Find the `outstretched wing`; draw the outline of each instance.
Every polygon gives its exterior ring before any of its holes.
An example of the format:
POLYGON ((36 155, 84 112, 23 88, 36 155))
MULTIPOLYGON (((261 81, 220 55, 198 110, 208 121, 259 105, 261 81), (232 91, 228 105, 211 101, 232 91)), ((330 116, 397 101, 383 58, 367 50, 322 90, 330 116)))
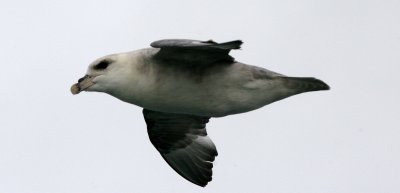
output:
POLYGON ((232 63, 235 59, 229 55, 230 50, 235 49, 239 49, 243 41, 238 40, 222 43, 217 43, 211 40, 207 41, 190 40, 180 39, 167 39, 165 40, 161 40, 151 43, 151 46, 155 48, 160 48, 160 51, 155 55, 155 59, 176 64, 189 65, 206 65, 213 64, 217 62, 222 63, 232 63))
POLYGON ((178 173, 183 177, 191 182, 200 186, 206 186, 208 182, 212 180, 212 163, 217 155, 217 151, 215 146, 211 140, 207 135, 206 128, 206 124, 209 120, 209 117, 203 117, 191 115, 167 113, 152 111, 147 109, 143 109, 143 113, 145 119, 150 140, 168 164, 178 173))

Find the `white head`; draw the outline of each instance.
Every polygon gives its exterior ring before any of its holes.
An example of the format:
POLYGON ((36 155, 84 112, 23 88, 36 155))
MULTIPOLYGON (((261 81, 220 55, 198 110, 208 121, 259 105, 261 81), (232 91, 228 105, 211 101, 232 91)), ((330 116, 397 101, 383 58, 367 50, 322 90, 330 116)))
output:
POLYGON ((77 94, 83 91, 91 91, 102 92, 114 95, 117 90, 127 88, 123 86, 127 84, 132 84, 132 72, 135 68, 136 60, 132 59, 132 53, 124 53, 120 54, 115 54, 102 57, 96 60, 89 65, 86 75, 78 80, 78 83, 72 85, 71 90, 72 94, 77 94))

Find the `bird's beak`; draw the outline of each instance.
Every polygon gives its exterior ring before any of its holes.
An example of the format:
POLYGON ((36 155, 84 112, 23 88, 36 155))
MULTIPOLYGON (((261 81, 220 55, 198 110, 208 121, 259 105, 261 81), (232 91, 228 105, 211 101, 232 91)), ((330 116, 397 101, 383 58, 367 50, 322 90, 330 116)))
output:
POLYGON ((93 76, 85 75, 85 76, 79 79, 78 82, 79 83, 76 83, 71 86, 71 93, 75 95, 80 93, 80 92, 85 90, 94 84, 93 79, 94 78, 93 76))

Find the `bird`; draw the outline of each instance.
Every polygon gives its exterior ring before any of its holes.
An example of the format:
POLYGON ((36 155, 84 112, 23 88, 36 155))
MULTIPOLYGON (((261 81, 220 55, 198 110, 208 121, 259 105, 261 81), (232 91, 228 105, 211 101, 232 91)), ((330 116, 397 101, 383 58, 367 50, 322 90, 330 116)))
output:
POLYGON ((143 108, 143 114, 150 141, 168 164, 172 168, 184 178, 194 184, 204 187, 212 180, 212 174, 213 162, 218 154, 214 143, 207 134, 206 125, 211 118, 215 118, 252 111, 274 102, 300 93, 331 89, 326 83, 318 79, 310 77, 291 77, 259 67, 238 62, 229 54, 231 50, 240 49, 243 42, 240 40, 218 43, 212 40, 204 41, 184 39, 165 39, 152 42, 151 47, 132 51, 108 55, 100 58, 90 64, 85 75, 72 85, 70 90, 74 95, 84 91, 103 92, 123 101, 143 108))

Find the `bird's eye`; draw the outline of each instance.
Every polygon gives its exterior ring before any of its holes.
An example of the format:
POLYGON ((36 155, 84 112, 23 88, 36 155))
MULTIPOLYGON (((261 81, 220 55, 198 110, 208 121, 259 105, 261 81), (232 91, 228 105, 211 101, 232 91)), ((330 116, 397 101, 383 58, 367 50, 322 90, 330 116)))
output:
POLYGON ((103 60, 101 61, 93 67, 95 70, 103 70, 107 68, 111 62, 110 60, 103 60))

